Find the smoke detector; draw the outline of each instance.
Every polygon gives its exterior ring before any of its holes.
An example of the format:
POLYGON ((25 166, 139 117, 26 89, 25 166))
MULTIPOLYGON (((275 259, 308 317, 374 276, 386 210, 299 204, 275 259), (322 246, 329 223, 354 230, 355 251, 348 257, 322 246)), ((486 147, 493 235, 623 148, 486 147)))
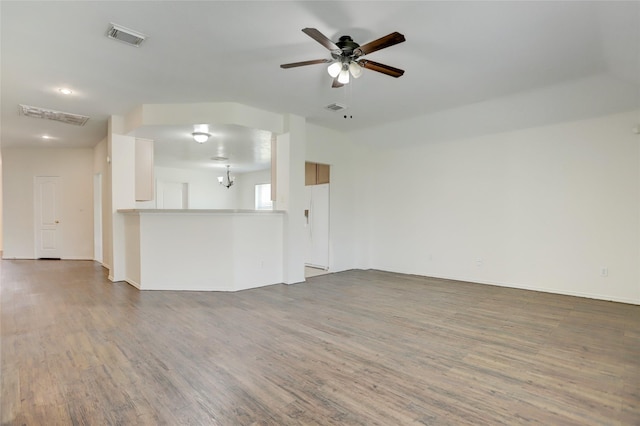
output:
POLYGON ((332 104, 326 106, 325 108, 331 111, 337 112, 348 108, 346 107, 348 106, 340 104, 336 103, 332 103, 332 104))
POLYGON ((106 35, 110 38, 116 40, 120 41, 135 47, 139 47, 144 40, 148 37, 141 33, 113 23, 111 23, 106 35))
POLYGON ((19 114, 29 117, 52 120, 68 124, 79 126, 83 126, 88 121, 90 117, 76 114, 41 108, 37 107, 19 104, 19 114))

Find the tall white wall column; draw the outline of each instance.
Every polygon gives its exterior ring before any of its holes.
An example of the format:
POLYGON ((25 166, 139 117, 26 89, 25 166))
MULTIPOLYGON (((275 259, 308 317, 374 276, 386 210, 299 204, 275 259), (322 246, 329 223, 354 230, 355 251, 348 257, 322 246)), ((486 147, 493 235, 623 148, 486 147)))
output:
POLYGON ((135 209, 135 137, 117 134, 123 130, 123 121, 121 117, 112 116, 109 121, 108 152, 111 170, 110 176, 111 180, 111 208, 112 224, 111 235, 112 261, 109 279, 113 281, 124 281, 126 277, 125 240, 124 217, 116 212, 120 209, 135 209))
POLYGON ((306 120, 302 117, 288 114, 285 118, 285 133, 278 136, 276 145, 277 169, 275 209, 286 211, 283 226, 283 281, 287 284, 292 284, 304 281, 304 172, 306 149, 306 120))

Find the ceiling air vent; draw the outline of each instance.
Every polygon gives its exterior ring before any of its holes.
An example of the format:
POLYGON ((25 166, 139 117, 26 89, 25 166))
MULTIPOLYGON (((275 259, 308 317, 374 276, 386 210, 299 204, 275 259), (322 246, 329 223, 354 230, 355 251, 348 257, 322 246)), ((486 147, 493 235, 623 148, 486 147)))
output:
POLYGON ((52 120, 72 125, 83 126, 89 119, 89 117, 81 115, 46 109, 20 104, 18 108, 19 110, 19 114, 29 117, 52 120))
POLYGON ((347 106, 345 105, 340 104, 336 103, 332 103, 332 104, 326 106, 325 108, 331 111, 337 112, 343 110, 347 108, 347 106))
POLYGON ((136 31, 132 30, 116 24, 111 23, 109 28, 107 32, 107 37, 120 41, 135 47, 139 47, 142 42, 146 39, 145 35, 136 31))

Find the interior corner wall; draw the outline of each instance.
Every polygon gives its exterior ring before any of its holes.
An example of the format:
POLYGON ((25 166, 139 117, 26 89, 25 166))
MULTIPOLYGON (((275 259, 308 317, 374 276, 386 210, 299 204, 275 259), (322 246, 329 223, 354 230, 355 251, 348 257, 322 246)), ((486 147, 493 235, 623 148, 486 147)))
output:
POLYGON ((62 259, 76 259, 89 260, 93 258, 93 154, 91 149, 2 148, 2 153, 4 212, 4 237, 3 258, 12 259, 33 259, 35 255, 34 200, 34 176, 60 176, 62 188, 60 193, 59 214, 64 237, 60 243, 60 251, 62 259))
POLYGON ((360 267, 356 259, 356 241, 358 237, 359 220, 363 220, 363 216, 357 216, 357 211, 359 195, 356 189, 356 183, 359 175, 358 160, 361 156, 347 134, 338 131, 307 123, 307 134, 306 161, 330 165, 329 206, 330 204, 329 233, 329 272, 337 272, 360 267))
MULTIPOLYGON (((366 160, 367 187, 371 190, 365 206, 372 220, 368 228, 371 266, 376 269, 640 304, 640 139, 630 129, 638 123, 639 110, 606 116, 442 142, 430 141, 371 151, 366 160)), ((403 123, 387 124, 380 134, 394 133, 399 141, 419 140, 420 130, 403 123)))

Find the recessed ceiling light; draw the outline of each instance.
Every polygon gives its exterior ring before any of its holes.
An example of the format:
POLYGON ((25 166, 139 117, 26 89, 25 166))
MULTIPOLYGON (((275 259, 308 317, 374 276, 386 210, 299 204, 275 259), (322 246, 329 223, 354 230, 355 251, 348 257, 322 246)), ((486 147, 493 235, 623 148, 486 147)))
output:
POLYGON ((62 88, 58 89, 60 93, 61 93, 65 95, 69 95, 73 93, 70 89, 66 88, 62 88))
POLYGON ((43 135, 42 138, 43 139, 51 139, 51 137, 47 135, 43 135))

